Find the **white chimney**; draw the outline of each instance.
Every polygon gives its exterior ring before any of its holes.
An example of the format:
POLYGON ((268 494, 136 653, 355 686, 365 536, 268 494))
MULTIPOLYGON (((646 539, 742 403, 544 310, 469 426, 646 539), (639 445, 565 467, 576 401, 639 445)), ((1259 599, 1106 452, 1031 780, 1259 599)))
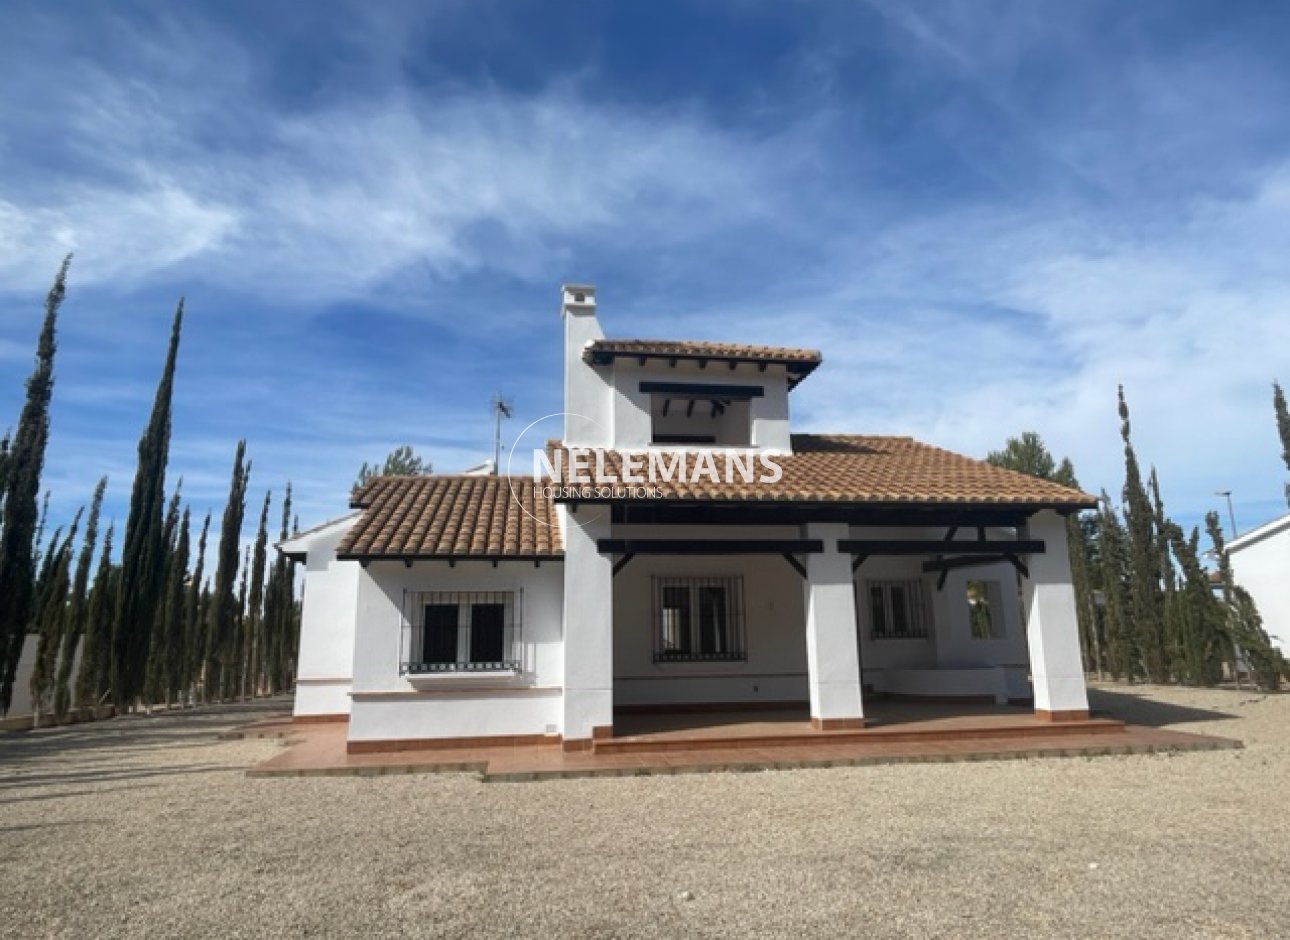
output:
POLYGON ((583 353, 588 343, 605 338, 596 317, 595 286, 587 284, 566 284, 561 287, 562 302, 561 311, 564 335, 564 442, 576 446, 607 446, 611 439, 611 419, 612 387, 601 372, 583 360, 583 353))

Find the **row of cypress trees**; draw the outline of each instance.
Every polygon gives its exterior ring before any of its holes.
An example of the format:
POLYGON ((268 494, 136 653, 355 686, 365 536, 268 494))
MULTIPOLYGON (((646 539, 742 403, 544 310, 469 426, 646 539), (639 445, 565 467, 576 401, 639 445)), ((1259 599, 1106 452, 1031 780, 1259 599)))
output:
MULTIPOLYGON (((139 440, 137 465, 119 557, 114 559, 115 525, 109 524, 100 544, 99 533, 107 477, 99 480, 88 507, 44 543, 44 514, 38 506, 54 380, 57 316, 66 292, 67 256, 47 297, 34 370, 27 383, 27 399, 13 435, 0 441, 0 712, 8 712, 25 637, 32 632, 39 636, 30 682, 34 712, 62 719, 77 707, 111 703, 121 710, 142 705, 206 702, 277 692, 292 682, 298 633, 298 613, 290 564, 280 556, 271 567, 267 561, 268 517, 273 494, 265 493, 253 557, 243 562, 239 549, 250 469, 244 440, 238 442, 212 583, 204 575, 211 516, 207 512, 193 551, 191 507, 181 504, 182 479, 167 499, 165 480, 172 427, 172 401, 184 312, 182 298, 175 312, 164 365, 148 421, 139 440)), ((292 514, 289 484, 281 508, 280 537, 287 537, 292 514)))
MULTIPOLYGON (((1125 459, 1125 479, 1118 509, 1103 489, 1098 509, 1068 520, 1068 539, 1084 660, 1087 671, 1120 679, 1208 686, 1246 676, 1262 688, 1276 689, 1282 677, 1290 678, 1290 666, 1269 639, 1250 594, 1234 582, 1218 513, 1206 514, 1206 531, 1217 566, 1216 579, 1203 567, 1199 528, 1188 533, 1166 513, 1155 468, 1144 478, 1132 440, 1129 408, 1122 387, 1118 390, 1118 406, 1125 459)), ((987 458, 991 463, 1079 487, 1069 459, 1057 466, 1037 434, 1027 432, 987 458)), ((1276 411, 1288 468, 1290 464, 1290 420, 1279 388, 1275 387, 1276 411)))

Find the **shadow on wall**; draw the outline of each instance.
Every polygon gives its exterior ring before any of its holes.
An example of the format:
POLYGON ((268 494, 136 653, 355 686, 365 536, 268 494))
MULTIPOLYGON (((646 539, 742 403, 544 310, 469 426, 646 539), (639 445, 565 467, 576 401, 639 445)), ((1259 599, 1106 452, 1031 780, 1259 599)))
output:
POLYGON ((1235 719, 1237 715, 1217 710, 1179 705, 1155 700, 1126 689, 1088 688, 1091 709, 1096 713, 1121 719, 1129 723, 1151 727, 1188 723, 1235 719))

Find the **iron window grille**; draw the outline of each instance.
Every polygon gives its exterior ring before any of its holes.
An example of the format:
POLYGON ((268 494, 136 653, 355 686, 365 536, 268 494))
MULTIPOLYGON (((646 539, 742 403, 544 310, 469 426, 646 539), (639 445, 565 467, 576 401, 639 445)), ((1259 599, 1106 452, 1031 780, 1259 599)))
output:
POLYGON ((865 581, 866 602, 870 623, 870 636, 874 639, 919 639, 928 637, 930 620, 927 597, 924 583, 917 579, 905 580, 865 581))
POLYGON ((652 576, 652 618, 654 634, 654 662, 746 661, 744 596, 742 577, 690 577, 652 576))
POLYGON ((400 665, 400 675, 493 672, 521 672, 523 668, 522 621, 522 591, 484 592, 405 592, 400 665))

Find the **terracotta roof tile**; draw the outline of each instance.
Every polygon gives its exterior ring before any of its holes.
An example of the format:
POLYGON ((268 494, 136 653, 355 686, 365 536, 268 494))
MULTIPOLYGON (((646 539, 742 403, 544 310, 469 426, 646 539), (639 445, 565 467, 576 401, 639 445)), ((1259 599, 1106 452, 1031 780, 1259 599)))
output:
MULTIPOLYGON (((695 452, 689 453, 685 478, 670 482, 654 481, 664 499, 769 502, 807 502, 900 505, 919 504, 1089 508, 1097 504, 1094 497, 1062 485, 1001 468, 903 437, 798 434, 792 436, 792 454, 773 458, 783 470, 781 479, 773 483, 757 483, 763 467, 754 463, 753 482, 745 482, 734 467, 732 481, 726 482, 727 467, 719 453, 715 459, 719 482, 715 482, 705 473, 693 480, 695 452)), ((605 476, 614 482, 621 481, 621 452, 606 452, 605 476)), ((570 466, 566 458, 562 468, 562 483, 570 484, 570 466)))
POLYGON ((786 365, 790 371, 803 375, 811 371, 822 362, 822 354, 817 350, 809 349, 698 341, 647 340, 643 339, 602 339, 589 342, 582 356, 588 362, 607 362, 616 357, 643 356, 653 358, 704 359, 734 362, 748 362, 786 365))
POLYGON ((553 503, 546 499, 534 499, 532 479, 516 477, 427 475, 374 477, 353 496, 353 504, 364 511, 337 549, 340 558, 559 558, 564 552, 553 503))

